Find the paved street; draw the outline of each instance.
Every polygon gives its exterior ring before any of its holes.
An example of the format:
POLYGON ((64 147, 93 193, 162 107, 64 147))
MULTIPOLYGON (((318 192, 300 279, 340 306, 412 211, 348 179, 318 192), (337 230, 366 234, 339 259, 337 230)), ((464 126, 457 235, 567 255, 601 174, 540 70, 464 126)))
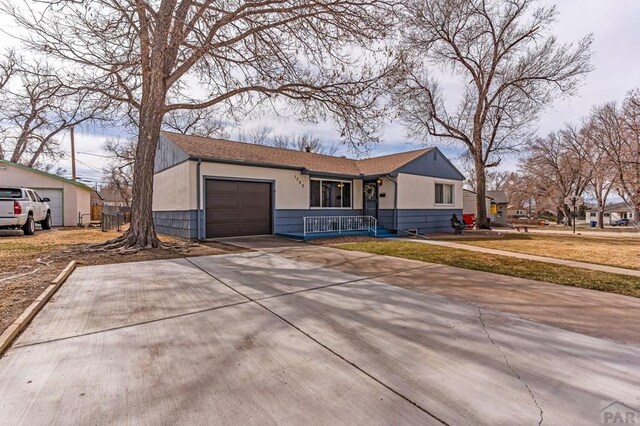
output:
MULTIPOLYGON (((240 254, 78 268, 0 362, 0 424, 494 424, 599 424, 601 408, 615 401, 637 405, 640 395, 640 347, 631 333, 603 336, 604 326, 577 332, 574 326, 533 319, 525 312, 519 313, 508 298, 500 299, 499 289, 490 289, 501 308, 493 307, 483 298, 475 300, 454 284, 461 277, 458 269, 264 238, 245 240, 244 244, 258 250, 240 254), (437 282, 452 280, 450 295, 437 282)), ((639 306, 636 299, 605 297, 610 309, 593 314, 604 318, 615 314, 615 302, 626 303, 620 311, 639 306)), ((571 288, 588 301, 591 291, 571 288)), ((535 288, 528 288, 528 301, 535 297, 535 288)), ((474 273, 486 280, 493 274, 474 273)))

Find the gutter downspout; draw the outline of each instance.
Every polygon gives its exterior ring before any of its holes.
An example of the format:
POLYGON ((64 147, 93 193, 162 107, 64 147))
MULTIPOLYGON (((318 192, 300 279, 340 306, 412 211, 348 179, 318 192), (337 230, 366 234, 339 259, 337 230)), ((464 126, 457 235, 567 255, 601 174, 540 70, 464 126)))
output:
POLYGON ((203 159, 199 158, 197 164, 197 240, 200 241, 202 240, 201 235, 201 195, 200 197, 201 189, 201 163, 203 159))
POLYGON ((398 203, 398 182, 391 177, 388 173, 385 177, 394 183, 394 211, 393 226, 395 231, 397 231, 398 215, 398 211, 397 207, 398 203))

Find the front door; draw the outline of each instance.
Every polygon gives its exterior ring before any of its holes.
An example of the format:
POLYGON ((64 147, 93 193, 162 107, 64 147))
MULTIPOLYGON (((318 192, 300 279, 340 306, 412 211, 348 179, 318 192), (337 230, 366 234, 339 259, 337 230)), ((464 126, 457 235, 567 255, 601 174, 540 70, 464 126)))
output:
POLYGON ((378 184, 376 180, 371 181, 363 181, 363 216, 371 216, 377 219, 378 217, 378 184))

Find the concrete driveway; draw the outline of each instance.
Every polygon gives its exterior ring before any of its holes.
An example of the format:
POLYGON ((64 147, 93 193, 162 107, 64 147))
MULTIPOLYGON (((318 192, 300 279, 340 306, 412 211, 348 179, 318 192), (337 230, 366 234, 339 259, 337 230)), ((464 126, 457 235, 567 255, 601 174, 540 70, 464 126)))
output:
POLYGON ((268 250, 221 256, 78 268, 26 331, 0 361, 0 424, 499 424, 598 424, 608 410, 625 410, 625 404, 636 409, 640 401, 640 348, 567 330, 431 293, 385 284, 381 280, 419 270, 426 276, 437 266, 417 262, 395 266, 383 258, 357 252, 341 265, 325 266, 307 261, 309 250, 316 250, 319 259, 333 250, 256 239, 247 244, 268 250), (367 267, 377 260, 387 271, 368 278, 367 267), (341 271, 347 263, 351 272, 341 271))

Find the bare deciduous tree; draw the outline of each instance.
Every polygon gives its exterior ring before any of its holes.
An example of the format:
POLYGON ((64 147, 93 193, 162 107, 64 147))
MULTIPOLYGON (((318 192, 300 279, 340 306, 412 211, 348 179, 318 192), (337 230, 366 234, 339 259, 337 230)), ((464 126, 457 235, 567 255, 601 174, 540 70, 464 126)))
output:
POLYGON ((590 184, 588 189, 592 194, 596 202, 597 218, 597 224, 599 228, 604 229, 604 217, 605 209, 610 193, 617 184, 617 177, 615 167, 606 150, 602 149, 599 139, 601 136, 598 128, 592 120, 585 120, 580 131, 581 135, 580 142, 585 144, 585 148, 587 154, 585 158, 588 163, 590 175, 590 184))
POLYGON ((269 127, 265 126, 254 128, 248 130, 244 129, 239 132, 238 139, 243 142, 256 144, 257 145, 269 145, 273 134, 273 129, 269 127))
POLYGON ((275 134, 272 128, 263 126, 247 131, 242 130, 239 134, 240 141, 261 145, 266 145, 280 148, 296 150, 322 154, 327 155, 335 155, 338 150, 338 145, 325 143, 318 137, 307 133, 295 136, 282 134, 275 134))
POLYGON ((633 211, 633 222, 636 227, 640 227, 640 91, 634 90, 628 94, 621 109, 613 102, 595 108, 591 116, 591 122, 594 127, 595 140, 612 164, 616 174, 616 190, 618 194, 633 211))
POLYGON ((177 110, 171 111, 165 115, 163 127, 167 130, 173 131, 179 133, 204 137, 209 137, 228 138, 229 136, 227 123, 217 117, 211 109, 203 109, 201 110, 177 110))
POLYGON ((335 155, 338 151, 338 146, 334 144, 326 144, 318 137, 307 133, 297 136, 279 135, 272 137, 270 144, 273 146, 283 148, 316 153, 327 155, 335 155))
POLYGON ((106 186, 110 187, 116 190, 125 201, 127 206, 130 206, 133 196, 132 192, 136 146, 136 142, 135 138, 120 139, 108 139, 103 147, 105 153, 112 158, 103 170, 106 186))
POLYGON ((364 140, 376 129, 371 127, 376 84, 384 73, 382 61, 367 61, 352 48, 357 45, 373 48, 394 25, 393 8, 399 0, 317 0, 313 1, 283 0, 245 1, 241 0, 89 0, 81 2, 69 0, 53 0, 19 6, 15 2, 3 0, 3 7, 30 35, 21 41, 34 51, 45 53, 62 62, 73 86, 98 92, 137 110, 139 125, 135 161, 131 226, 124 238, 109 247, 158 247, 152 218, 153 166, 157 142, 165 115, 175 110, 231 107, 251 109, 262 102, 268 104, 278 97, 297 105, 296 113, 304 119, 315 120, 330 116, 338 119, 345 139, 364 140))
MULTIPOLYGON (((507 171, 490 170, 486 172, 486 190, 490 191, 501 190, 505 190, 506 187, 509 181, 513 176, 513 172, 507 171)), ((468 177, 465 182, 466 186, 472 191, 476 192, 476 183, 475 174, 473 170, 473 166, 469 167, 465 166, 465 170, 468 177)))
POLYGON ((530 145, 527 157, 521 162, 520 167, 525 179, 529 180, 535 187, 537 193, 551 201, 558 212, 558 222, 563 216, 565 225, 571 225, 569 207, 564 203, 565 198, 571 195, 582 196, 591 181, 591 171, 589 162, 586 158, 588 153, 581 142, 575 140, 580 137, 575 128, 568 126, 561 131, 552 133, 546 137, 537 139, 530 145))
POLYGON ((70 89, 55 75, 51 66, 41 61, 28 61, 11 53, 8 60, 9 66, 2 67, 2 74, 10 78, 0 76, 0 122, 2 126, 0 133, 0 154, 13 162, 20 162, 34 168, 44 157, 51 159, 60 159, 64 154, 60 149, 58 137, 65 131, 72 127, 91 120, 97 120, 99 116, 107 107, 105 102, 87 91, 70 89))
POLYGON ((17 66, 17 60, 16 55, 14 50, 9 50, 0 61, 0 91, 4 90, 3 89, 14 74, 15 74, 17 66))
POLYGON ((417 0, 409 3, 406 29, 406 70, 404 78, 395 87, 395 103, 398 107, 401 120, 406 124, 410 135, 419 138, 440 137, 462 143, 468 150, 474 164, 477 198, 477 223, 482 227, 488 222, 485 204, 486 169, 498 166, 503 156, 530 139, 531 133, 530 125, 536 120, 540 112, 558 96, 573 94, 584 75, 590 71, 591 37, 586 37, 574 45, 563 45, 549 32, 557 14, 555 7, 537 6, 537 0, 434 0, 428 2, 417 0), (444 72, 459 76, 466 83, 461 99, 455 104, 444 94, 437 80, 427 72, 434 64, 444 72))

